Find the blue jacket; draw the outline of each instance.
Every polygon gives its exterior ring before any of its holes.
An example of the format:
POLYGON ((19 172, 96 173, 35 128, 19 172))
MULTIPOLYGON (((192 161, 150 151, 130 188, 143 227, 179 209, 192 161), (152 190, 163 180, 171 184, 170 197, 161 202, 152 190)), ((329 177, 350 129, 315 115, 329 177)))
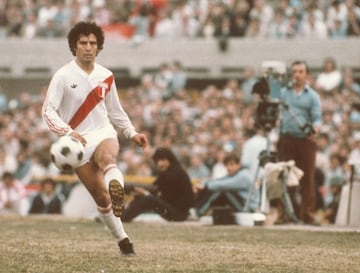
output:
POLYGON ((296 118, 300 124, 302 126, 308 123, 315 127, 315 126, 319 126, 322 122, 322 116, 320 98, 318 94, 315 90, 308 86, 306 86, 300 95, 297 95, 290 85, 281 90, 281 100, 289 108, 282 111, 282 116, 280 130, 280 134, 288 134, 297 137, 302 138, 307 137, 306 133, 300 128, 295 119, 296 118))
POLYGON ((228 175, 223 177, 206 181, 205 186, 211 191, 217 192, 218 191, 232 191, 236 192, 243 201, 245 205, 251 191, 251 196, 249 204, 249 209, 254 211, 258 208, 260 199, 259 192, 256 188, 252 180, 251 174, 248 168, 241 168, 237 173, 232 176, 228 175))

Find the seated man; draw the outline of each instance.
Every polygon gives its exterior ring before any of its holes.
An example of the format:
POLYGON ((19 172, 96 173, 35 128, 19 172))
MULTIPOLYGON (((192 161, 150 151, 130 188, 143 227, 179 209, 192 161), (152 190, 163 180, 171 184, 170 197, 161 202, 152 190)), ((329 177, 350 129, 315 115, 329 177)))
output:
POLYGON ((155 212, 168 221, 183 221, 187 219, 189 212, 189 208, 193 206, 194 196, 190 178, 181 165, 171 150, 167 148, 158 148, 153 155, 154 162, 158 171, 158 175, 151 189, 146 189, 142 187, 133 187, 136 195, 132 202, 128 206, 125 210, 122 219, 123 222, 129 222, 141 213, 148 212, 155 212))
POLYGON ((224 164, 228 172, 226 176, 220 178, 208 180, 203 184, 198 186, 197 200, 196 200, 194 209, 198 217, 202 216, 207 213, 211 206, 218 205, 231 205, 235 211, 246 211, 253 212, 257 210, 259 203, 259 191, 254 187, 249 169, 241 167, 240 158, 234 153, 227 155, 224 159, 224 164))
POLYGON ((29 214, 61 214, 62 212, 63 199, 62 195, 58 194, 56 191, 56 183, 53 179, 49 177, 42 180, 41 183, 41 190, 34 198, 31 203, 29 214))

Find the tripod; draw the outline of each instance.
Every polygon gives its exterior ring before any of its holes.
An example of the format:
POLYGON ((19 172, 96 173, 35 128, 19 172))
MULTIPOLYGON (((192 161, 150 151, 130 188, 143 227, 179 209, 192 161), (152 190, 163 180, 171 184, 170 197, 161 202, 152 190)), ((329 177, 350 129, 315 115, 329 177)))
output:
MULTIPOLYGON (((267 177, 259 172, 264 169, 266 164, 271 162, 272 163, 278 162, 278 154, 271 150, 271 143, 269 135, 271 127, 265 127, 266 135, 266 149, 260 152, 258 156, 259 162, 255 174, 253 184, 250 191, 245 206, 245 212, 249 205, 251 198, 254 193, 256 186, 257 181, 261 178, 260 189, 260 202, 259 209, 261 213, 266 214, 268 213, 268 200, 267 193, 268 195, 267 177)), ((287 184, 289 169, 289 167, 284 167, 280 173, 278 178, 281 184, 282 190, 282 199, 286 215, 289 219, 295 222, 299 221, 295 214, 290 197, 287 191, 287 184)))

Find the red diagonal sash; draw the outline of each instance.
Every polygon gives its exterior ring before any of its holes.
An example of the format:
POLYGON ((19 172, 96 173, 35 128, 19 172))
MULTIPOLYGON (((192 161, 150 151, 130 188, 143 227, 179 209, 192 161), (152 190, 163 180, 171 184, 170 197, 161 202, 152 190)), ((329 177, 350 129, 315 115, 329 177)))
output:
POLYGON ((71 119, 69 123, 72 129, 75 129, 87 116, 91 111, 101 100, 105 98, 105 97, 111 89, 111 86, 114 78, 112 74, 111 76, 106 79, 103 82, 103 86, 101 82, 98 86, 97 86, 90 92, 85 100, 71 119))

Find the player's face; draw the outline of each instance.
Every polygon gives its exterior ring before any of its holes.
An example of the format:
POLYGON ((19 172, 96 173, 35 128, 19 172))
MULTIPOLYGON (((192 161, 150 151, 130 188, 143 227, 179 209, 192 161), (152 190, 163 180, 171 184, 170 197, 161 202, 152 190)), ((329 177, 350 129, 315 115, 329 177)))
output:
POLYGON ((292 75, 293 81, 295 85, 301 85, 305 83, 307 79, 307 73, 305 64, 297 64, 292 66, 292 75))
POLYGON ((94 62, 96 55, 97 57, 98 49, 97 40, 95 35, 94 34, 90 34, 89 36, 84 35, 80 35, 78 42, 77 40, 76 49, 76 57, 78 61, 85 64, 86 63, 90 63, 94 62))

